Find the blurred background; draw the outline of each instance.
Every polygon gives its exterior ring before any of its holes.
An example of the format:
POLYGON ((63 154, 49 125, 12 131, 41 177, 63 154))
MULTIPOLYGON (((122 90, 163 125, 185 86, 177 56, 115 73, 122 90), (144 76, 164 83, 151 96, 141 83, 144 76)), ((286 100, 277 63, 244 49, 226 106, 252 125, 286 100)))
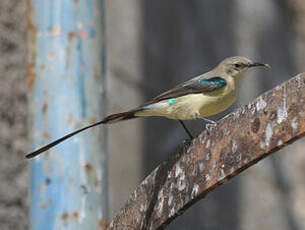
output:
MULTIPOLYGON (((301 0, 241 0, 227 1, 187 0, 189 1, 161 0, 146 1, 134 0, 106 0, 107 70, 108 113, 117 112, 129 109, 172 87, 181 82, 209 70, 225 57, 237 55, 246 56, 253 60, 270 64, 273 68, 267 71, 260 69, 251 72, 243 85, 239 101, 229 110, 213 119, 221 117, 235 108, 246 104, 263 92, 305 70, 305 2, 301 0)), ((285 230, 289 229, 298 230, 305 229, 305 141, 301 140, 257 164, 198 202, 170 225, 167 229, 233 229, 263 230, 272 229, 285 230)), ((27 126, 28 112, 25 54, 26 48, 26 1, 14 0, 0 0, 0 7, 0 190, 0 230, 13 229, 29 229, 28 217, 29 161, 25 160, 24 155, 29 148, 27 126)), ((177 122, 160 118, 134 120, 109 126, 109 176, 110 218, 119 211, 138 184, 182 142, 186 135, 177 122)), ((186 123, 194 133, 198 134, 204 126, 201 120, 186 123)))

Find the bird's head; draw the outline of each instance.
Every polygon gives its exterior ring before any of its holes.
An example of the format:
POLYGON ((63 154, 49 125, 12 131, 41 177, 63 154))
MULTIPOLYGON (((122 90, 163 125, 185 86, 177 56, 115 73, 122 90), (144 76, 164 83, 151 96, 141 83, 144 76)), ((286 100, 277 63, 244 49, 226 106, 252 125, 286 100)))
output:
POLYGON ((218 68, 223 72, 233 77, 240 77, 244 75, 250 68, 255 67, 261 66, 269 68, 271 67, 267 64, 264 64, 256 62, 254 62, 245 57, 237 56, 233 57, 230 57, 225 59, 221 62, 217 68, 218 68))

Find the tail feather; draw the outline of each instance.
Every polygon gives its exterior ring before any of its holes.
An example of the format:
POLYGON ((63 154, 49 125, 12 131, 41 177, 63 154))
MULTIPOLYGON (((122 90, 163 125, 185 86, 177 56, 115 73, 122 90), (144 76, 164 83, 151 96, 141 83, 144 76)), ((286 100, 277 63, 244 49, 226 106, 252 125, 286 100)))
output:
POLYGON ((137 118, 137 116, 135 116, 135 113, 140 111, 140 109, 136 109, 138 110, 133 110, 125 112, 113 114, 105 117, 103 120, 103 123, 108 124, 115 123, 120 121, 132 119, 137 118))
POLYGON ((142 109, 136 109, 126 112, 125 112, 114 114, 107 116, 102 120, 93 124, 86 126, 66 135, 42 147, 26 155, 26 158, 32 158, 46 151, 60 143, 69 138, 79 133, 95 126, 97 126, 101 124, 107 124, 116 123, 116 122, 130 119, 137 118, 134 114, 142 109))

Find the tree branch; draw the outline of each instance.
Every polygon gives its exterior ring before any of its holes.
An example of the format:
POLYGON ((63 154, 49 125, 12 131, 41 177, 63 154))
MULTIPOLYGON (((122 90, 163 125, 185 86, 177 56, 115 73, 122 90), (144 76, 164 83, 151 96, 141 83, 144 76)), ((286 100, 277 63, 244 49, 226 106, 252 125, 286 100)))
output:
POLYGON ((208 193, 231 178, 265 157, 289 144, 305 135, 305 74, 301 74, 267 92, 246 106, 218 121, 216 125, 203 132, 196 138, 173 154, 170 159, 159 166, 141 183, 131 196, 125 206, 110 224, 110 229, 162 229, 176 217, 181 214, 189 207, 208 193))

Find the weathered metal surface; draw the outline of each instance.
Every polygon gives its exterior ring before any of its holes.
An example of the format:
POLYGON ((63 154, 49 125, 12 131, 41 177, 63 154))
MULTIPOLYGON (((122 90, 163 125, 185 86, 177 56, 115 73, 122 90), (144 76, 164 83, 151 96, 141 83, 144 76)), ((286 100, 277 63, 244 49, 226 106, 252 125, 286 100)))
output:
MULTIPOLYGON (((29 93, 29 132, 32 143, 31 149, 34 149, 86 124, 102 118, 105 112, 103 99, 105 92, 104 71, 104 33, 103 29, 104 15, 103 0, 26 0, 27 4, 28 37, 27 74, 29 93)), ((100 127, 79 135, 53 149, 31 162, 31 183, 30 190, 31 206, 30 210, 31 226, 32 230, 71 229, 106 229, 107 217, 106 159, 105 146, 105 129, 100 127)))
POLYGON ((226 181, 270 154, 282 148, 286 145, 305 135, 305 74, 301 74, 271 90, 261 96, 248 105, 227 116, 205 131, 190 143, 189 147, 185 146, 172 156, 170 160, 164 162, 146 178, 131 196, 126 205, 110 224, 110 229, 160 229, 164 227, 191 205, 211 191, 226 181))

